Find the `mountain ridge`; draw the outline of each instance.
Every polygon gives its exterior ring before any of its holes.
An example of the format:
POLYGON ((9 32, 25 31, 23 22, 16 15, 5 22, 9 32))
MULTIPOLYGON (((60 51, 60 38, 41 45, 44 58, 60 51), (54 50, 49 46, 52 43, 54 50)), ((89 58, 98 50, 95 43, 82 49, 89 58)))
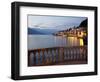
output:
POLYGON ((29 26, 28 30, 28 34, 38 34, 45 35, 49 35, 54 33, 58 31, 57 30, 51 29, 44 29, 34 28, 30 28, 29 26))

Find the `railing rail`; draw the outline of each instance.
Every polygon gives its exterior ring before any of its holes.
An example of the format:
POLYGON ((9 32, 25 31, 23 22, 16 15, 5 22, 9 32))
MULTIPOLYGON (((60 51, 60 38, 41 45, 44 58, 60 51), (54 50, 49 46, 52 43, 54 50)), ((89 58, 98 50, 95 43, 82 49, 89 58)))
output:
POLYGON ((36 49, 32 50, 28 50, 28 66, 36 66, 47 65, 58 64, 62 62, 62 63, 65 62, 67 63, 69 61, 87 61, 87 46, 76 46, 74 47, 60 47, 46 48, 36 49))

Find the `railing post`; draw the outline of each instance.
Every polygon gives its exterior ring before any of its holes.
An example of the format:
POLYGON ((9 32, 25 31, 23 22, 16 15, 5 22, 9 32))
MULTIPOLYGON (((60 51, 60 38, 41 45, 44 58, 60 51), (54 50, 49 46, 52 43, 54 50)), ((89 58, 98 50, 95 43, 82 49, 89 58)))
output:
POLYGON ((49 57, 49 61, 51 65, 52 63, 52 56, 51 49, 49 49, 48 51, 49 57))
POLYGON ((40 50, 38 50, 38 65, 40 65, 40 50))
POLYGON ((57 57, 58 53, 57 55, 57 49, 56 48, 54 49, 55 53, 55 57, 54 55, 55 60, 55 64, 57 61, 57 57))
POLYGON ((33 51, 34 57, 34 65, 36 65, 36 52, 33 51))
POLYGON ((32 65, 29 63, 31 63, 30 60, 30 51, 28 51, 28 66, 32 65))
POLYGON ((45 64, 45 60, 44 49, 42 51, 42 60, 43 58, 42 62, 43 66, 45 64))

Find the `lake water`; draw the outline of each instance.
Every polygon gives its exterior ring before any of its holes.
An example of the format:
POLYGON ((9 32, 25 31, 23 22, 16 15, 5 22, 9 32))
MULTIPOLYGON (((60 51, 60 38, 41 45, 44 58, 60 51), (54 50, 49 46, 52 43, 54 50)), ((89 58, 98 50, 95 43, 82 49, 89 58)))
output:
POLYGON ((46 35, 28 35, 28 50, 33 49, 44 48, 57 47, 61 47, 74 46, 78 46, 83 45, 82 41, 84 40, 80 39, 76 38, 78 37, 68 37, 60 36, 46 35))

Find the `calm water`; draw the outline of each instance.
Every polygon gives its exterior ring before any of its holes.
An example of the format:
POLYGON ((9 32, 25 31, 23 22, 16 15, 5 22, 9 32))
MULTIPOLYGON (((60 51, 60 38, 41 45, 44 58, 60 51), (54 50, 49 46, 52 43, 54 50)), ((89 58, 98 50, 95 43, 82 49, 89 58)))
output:
POLYGON ((56 47, 61 47, 72 46, 76 46, 83 45, 83 40, 82 39, 78 39, 75 37, 66 37, 60 36, 46 35, 28 35, 28 49, 32 49, 43 48, 56 47))

